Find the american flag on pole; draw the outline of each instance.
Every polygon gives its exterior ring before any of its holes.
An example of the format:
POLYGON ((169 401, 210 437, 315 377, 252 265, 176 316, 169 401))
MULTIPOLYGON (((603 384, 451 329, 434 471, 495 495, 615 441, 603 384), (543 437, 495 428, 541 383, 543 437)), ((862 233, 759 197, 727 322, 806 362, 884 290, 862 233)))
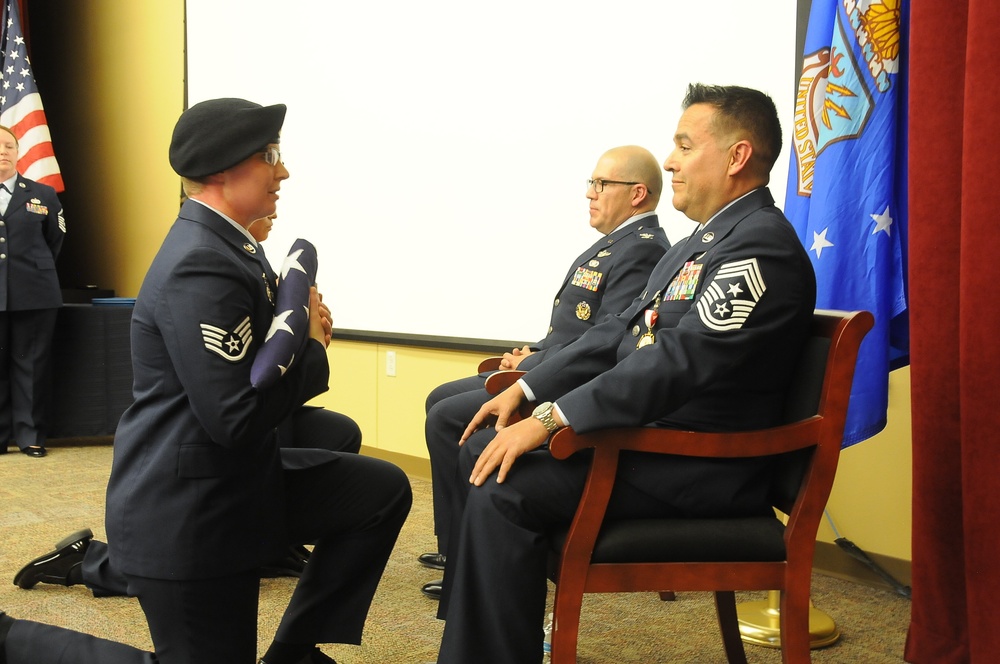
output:
POLYGON ((2 7, 0 31, 0 48, 2 52, 2 69, 0 73, 0 124, 11 129, 19 141, 19 157, 17 169, 24 177, 52 186, 58 193, 65 189, 61 173, 52 148, 51 138, 42 104, 28 59, 16 0, 6 0, 2 7))

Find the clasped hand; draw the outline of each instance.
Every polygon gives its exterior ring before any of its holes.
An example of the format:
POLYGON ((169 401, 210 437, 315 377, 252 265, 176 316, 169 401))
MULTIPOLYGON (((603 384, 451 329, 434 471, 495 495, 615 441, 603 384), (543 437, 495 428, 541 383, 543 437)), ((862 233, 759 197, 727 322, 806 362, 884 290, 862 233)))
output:
POLYGON ((533 353, 529 346, 527 344, 521 348, 514 348, 510 353, 504 353, 501 359, 499 367, 502 370, 512 370, 516 369, 522 360, 533 353))
POLYGON ((313 285, 310 289, 310 337, 319 341, 327 348, 332 338, 332 316, 329 308, 322 301, 322 296, 313 285))

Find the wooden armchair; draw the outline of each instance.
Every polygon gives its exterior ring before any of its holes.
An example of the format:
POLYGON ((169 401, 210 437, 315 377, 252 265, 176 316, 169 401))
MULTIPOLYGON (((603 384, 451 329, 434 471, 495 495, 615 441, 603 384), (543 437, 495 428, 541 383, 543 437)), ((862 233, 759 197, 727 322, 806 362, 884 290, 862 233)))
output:
MULTIPOLYGON (((579 435, 569 428, 558 431, 550 440, 549 451, 561 460, 582 449, 595 449, 591 469, 573 522, 551 539, 551 573, 556 585, 552 647, 552 664, 575 663, 582 597, 585 592, 688 591, 713 591, 728 662, 746 662, 736 611, 735 590, 776 590, 780 592, 780 639, 784 663, 810 662, 809 599, 815 536, 835 477, 858 348, 875 321, 869 312, 817 311, 785 406, 785 425, 751 432, 710 433, 648 428, 605 430, 579 435), (787 517, 787 525, 776 517, 701 519, 640 519, 603 523, 621 449, 678 455, 725 457, 775 456, 775 480, 771 491, 772 505, 787 517)), ((519 372, 501 372, 487 389, 510 383, 519 372)))

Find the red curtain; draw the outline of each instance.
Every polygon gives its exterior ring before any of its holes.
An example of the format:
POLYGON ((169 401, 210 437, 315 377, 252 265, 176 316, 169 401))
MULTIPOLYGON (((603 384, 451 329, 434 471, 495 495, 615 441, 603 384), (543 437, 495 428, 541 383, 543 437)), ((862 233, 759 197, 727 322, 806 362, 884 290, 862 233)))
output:
POLYGON ((28 12, 26 5, 27 0, 17 0, 18 10, 18 14, 21 20, 22 33, 25 37, 26 41, 30 43, 29 31, 28 12))
POLYGON ((1000 599, 1000 410, 996 397, 1000 391, 1000 254, 1000 185, 992 155, 996 153, 1000 107, 1000 82, 995 55, 1000 38, 1000 4, 995 0, 955 0, 948 2, 916 0, 911 5, 909 134, 911 363, 913 446, 912 614, 904 659, 917 664, 941 664, 995 661, 1000 651, 1000 631, 996 626, 996 604, 1000 599))

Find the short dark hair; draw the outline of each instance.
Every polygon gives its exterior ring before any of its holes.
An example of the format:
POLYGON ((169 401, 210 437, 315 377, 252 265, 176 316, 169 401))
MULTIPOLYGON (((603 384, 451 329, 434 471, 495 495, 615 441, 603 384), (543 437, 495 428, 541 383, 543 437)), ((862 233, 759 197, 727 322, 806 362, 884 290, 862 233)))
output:
POLYGON ((737 134, 749 139, 753 148, 752 160, 757 160, 762 175, 767 176, 776 161, 782 145, 781 129, 775 104, 767 94, 754 89, 737 86, 722 86, 691 83, 681 106, 685 110, 695 104, 709 104, 718 110, 714 123, 719 134, 737 134))
POLYGON ((0 129, 8 133, 13 137, 15 141, 15 145, 19 147, 19 140, 12 129, 4 125, 0 125, 0 129))

